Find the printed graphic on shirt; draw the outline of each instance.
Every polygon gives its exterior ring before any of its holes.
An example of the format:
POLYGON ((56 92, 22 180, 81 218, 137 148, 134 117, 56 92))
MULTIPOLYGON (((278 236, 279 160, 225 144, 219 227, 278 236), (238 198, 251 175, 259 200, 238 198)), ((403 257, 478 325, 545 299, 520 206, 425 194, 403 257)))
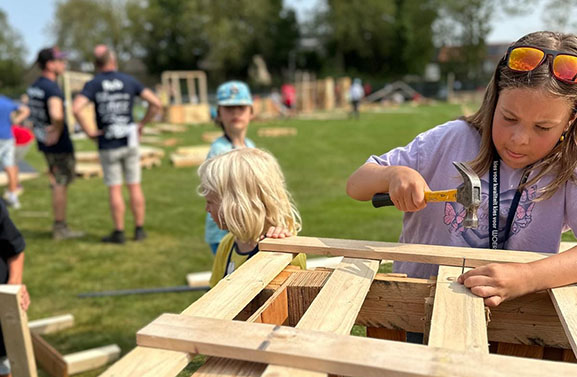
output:
POLYGON ((44 128, 49 124, 49 120, 47 114, 45 94, 45 91, 40 88, 36 87, 29 87, 27 90, 27 94, 29 98, 29 102, 28 104, 30 111, 30 117, 33 123, 33 131, 37 140, 41 142, 45 142, 45 132, 44 128))
MULTIPOLYGON (((481 204, 478 210, 479 224, 478 229, 466 229, 463 225, 463 221, 466 215, 466 210, 461 204, 450 202, 445 203, 443 221, 447 227, 449 232, 456 236, 460 236, 466 241, 469 246, 477 248, 489 248, 488 191, 489 185, 487 181, 481 180, 482 191, 481 200, 481 204)), ((512 223, 508 239, 503 242, 505 242, 526 227, 532 222, 532 214, 535 204, 533 201, 537 196, 537 186, 534 185, 523 190, 517 210, 512 223)), ((503 241, 509 210, 515 194, 516 189, 512 189, 500 194, 499 223, 499 239, 503 241)), ((502 247, 502 243, 498 246, 502 247)))

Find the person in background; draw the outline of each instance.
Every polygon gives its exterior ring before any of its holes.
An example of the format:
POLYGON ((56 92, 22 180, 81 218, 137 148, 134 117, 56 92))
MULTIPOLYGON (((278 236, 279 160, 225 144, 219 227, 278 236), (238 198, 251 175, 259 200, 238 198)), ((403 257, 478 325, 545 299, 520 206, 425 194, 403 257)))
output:
POLYGON ((105 45, 97 45, 94 50, 95 65, 99 73, 90 81, 86 83, 82 91, 74 100, 73 113, 84 132, 92 139, 97 141, 100 159, 103 170, 105 183, 108 187, 110 208, 115 229, 109 235, 102 238, 102 242, 121 244, 125 244, 125 206, 122 190, 123 178, 126 182, 130 199, 130 205, 134 220, 134 241, 142 241, 148 236, 144 230, 145 214, 145 199, 141 186, 141 172, 139 142, 143 127, 161 110, 162 106, 156 95, 131 76, 118 71, 116 54, 105 45), (95 102, 97 130, 90 129, 81 111, 91 102, 95 102), (137 124, 133 119, 133 107, 135 97, 140 97, 148 103, 147 111, 137 124))
POLYGON ((57 78, 65 72, 67 64, 66 55, 56 47, 42 49, 38 54, 37 63, 42 72, 40 77, 27 89, 33 129, 37 141, 38 149, 43 153, 48 165, 52 192, 52 203, 54 220, 52 233, 55 240, 62 240, 82 237, 85 233, 71 230, 67 223, 67 193, 68 187, 73 181, 75 177, 75 163, 74 149, 64 115, 64 95, 56 82, 57 78))
POLYGON ((18 196, 18 189, 19 185, 18 176, 18 168, 17 161, 15 157, 15 140, 13 135, 12 126, 13 123, 18 124, 22 123, 30 114, 29 108, 25 105, 19 105, 15 102, 0 94, 0 160, 8 178, 8 188, 4 197, 8 205, 16 209, 20 208, 21 206, 18 196))
MULTIPOLYGON (((208 159, 231 150, 245 147, 254 148, 255 146, 253 141, 246 137, 247 130, 253 115, 253 103, 251 93, 249 88, 245 83, 238 81, 229 81, 220 85, 217 90, 217 113, 216 122, 224 132, 224 135, 215 140, 211 145, 207 158, 208 159)), ((227 234, 226 230, 218 227, 208 212, 205 223, 205 240, 209 245, 212 253, 216 254, 218 246, 223 237, 227 234)))
POLYGON ((352 107, 352 111, 351 115, 356 119, 359 119, 360 116, 359 107, 361 99, 364 97, 364 90, 360 78, 355 78, 351 86, 349 91, 349 95, 352 107))

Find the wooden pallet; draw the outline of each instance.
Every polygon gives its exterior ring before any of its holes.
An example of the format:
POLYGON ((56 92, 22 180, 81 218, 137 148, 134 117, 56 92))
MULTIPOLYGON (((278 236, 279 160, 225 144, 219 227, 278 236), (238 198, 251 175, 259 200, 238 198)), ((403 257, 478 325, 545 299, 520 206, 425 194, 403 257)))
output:
POLYGON ((171 154, 170 159, 172 164, 176 167, 185 167, 198 166, 204 162, 208 153, 209 153, 210 147, 209 145, 199 145, 193 146, 181 147, 177 148, 176 152, 171 154))
POLYGON ((569 359, 577 349, 577 287, 571 286, 537 293, 504 303, 491 310, 491 319, 488 323, 483 301, 455 281, 463 264, 469 268, 492 262, 528 262, 546 257, 538 253, 314 238, 308 237, 293 237, 283 240, 266 239, 259 244, 261 251, 178 315, 164 314, 137 333, 137 347, 106 371, 101 376, 174 376, 188 364, 194 352, 211 356, 194 376, 327 376, 327 373, 352 376, 507 376, 577 375, 577 364, 508 357, 489 353, 489 342, 507 342, 512 347, 554 347, 559 352, 541 352, 556 355, 558 360, 569 359), (385 259, 441 264, 437 280, 416 279, 377 274, 379 262, 385 259), (302 271, 288 265, 296 252, 345 257, 334 270, 302 271), (405 339, 404 331, 427 333, 428 346, 374 338, 405 339), (369 338, 349 336, 353 324, 366 326, 369 338))
POLYGON ((223 132, 221 131, 211 131, 209 132, 204 132, 201 137, 202 141, 206 142, 207 143, 211 143, 220 137, 223 136, 223 132))
POLYGON ((85 162, 83 163, 76 163, 75 170, 76 176, 80 177, 84 179, 88 179, 94 177, 102 177, 103 173, 101 165, 98 163, 89 163, 85 162))
POLYGON ((297 135, 297 129, 292 127, 264 127, 258 129, 257 134, 260 137, 274 137, 293 136, 297 135))
POLYGON ((74 318, 70 315, 66 315, 28 322, 26 313, 22 309, 20 305, 22 285, 0 285, 0 320, 2 325, 7 352, 12 368, 12 376, 17 377, 37 377, 36 362, 50 375, 56 377, 65 377, 98 368, 118 359, 121 349, 115 344, 91 349, 66 355, 61 354, 40 336, 43 334, 47 334, 73 326, 74 318))

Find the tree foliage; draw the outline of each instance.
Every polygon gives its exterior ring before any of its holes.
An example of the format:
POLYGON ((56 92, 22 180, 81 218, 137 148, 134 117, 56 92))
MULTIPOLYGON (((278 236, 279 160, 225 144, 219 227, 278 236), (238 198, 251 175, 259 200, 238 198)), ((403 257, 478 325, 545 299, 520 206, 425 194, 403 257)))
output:
POLYGON ((345 0, 328 0, 326 8, 318 17, 317 30, 321 30, 321 42, 327 49, 327 54, 336 71, 353 71, 366 74, 392 76, 398 76, 409 73, 421 73, 434 52, 431 30, 431 25, 437 16, 434 1, 400 0, 368 0, 360 2, 353 2, 345 0))
POLYGON ((229 1, 193 0, 189 1, 171 0, 128 0, 128 16, 131 22, 134 41, 151 73, 158 73, 170 69, 205 69, 220 78, 245 76, 253 55, 260 54, 273 72, 280 72, 287 66, 289 52, 294 49, 299 38, 297 21, 293 11, 283 9, 282 0, 245 0, 229 1))
POLYGON ((3 33, 0 33, 0 90, 4 93, 11 92, 23 84, 23 76, 25 69, 25 63, 24 58, 26 51, 21 36, 13 29, 9 23, 5 13, 0 9, 0 29, 3 33))
POLYGON ((52 26, 52 31, 56 38, 56 43, 60 48, 72 53, 75 58, 86 61, 92 61, 92 52, 95 45, 103 43, 113 47, 117 52, 121 61, 129 57, 132 51, 132 37, 128 29, 124 0, 58 0, 56 7, 55 21, 52 26))

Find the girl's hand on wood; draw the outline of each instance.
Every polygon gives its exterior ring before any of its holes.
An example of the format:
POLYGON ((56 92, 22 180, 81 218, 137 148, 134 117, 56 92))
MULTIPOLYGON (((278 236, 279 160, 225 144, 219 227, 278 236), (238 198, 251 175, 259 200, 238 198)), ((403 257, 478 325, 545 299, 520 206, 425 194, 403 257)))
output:
POLYGON ((459 277, 458 282, 471 289, 471 293, 484 298, 485 305, 492 307, 498 306, 502 302, 524 295, 533 291, 532 287, 533 277, 530 265, 521 263, 506 263, 504 264, 492 263, 469 271, 459 277))

